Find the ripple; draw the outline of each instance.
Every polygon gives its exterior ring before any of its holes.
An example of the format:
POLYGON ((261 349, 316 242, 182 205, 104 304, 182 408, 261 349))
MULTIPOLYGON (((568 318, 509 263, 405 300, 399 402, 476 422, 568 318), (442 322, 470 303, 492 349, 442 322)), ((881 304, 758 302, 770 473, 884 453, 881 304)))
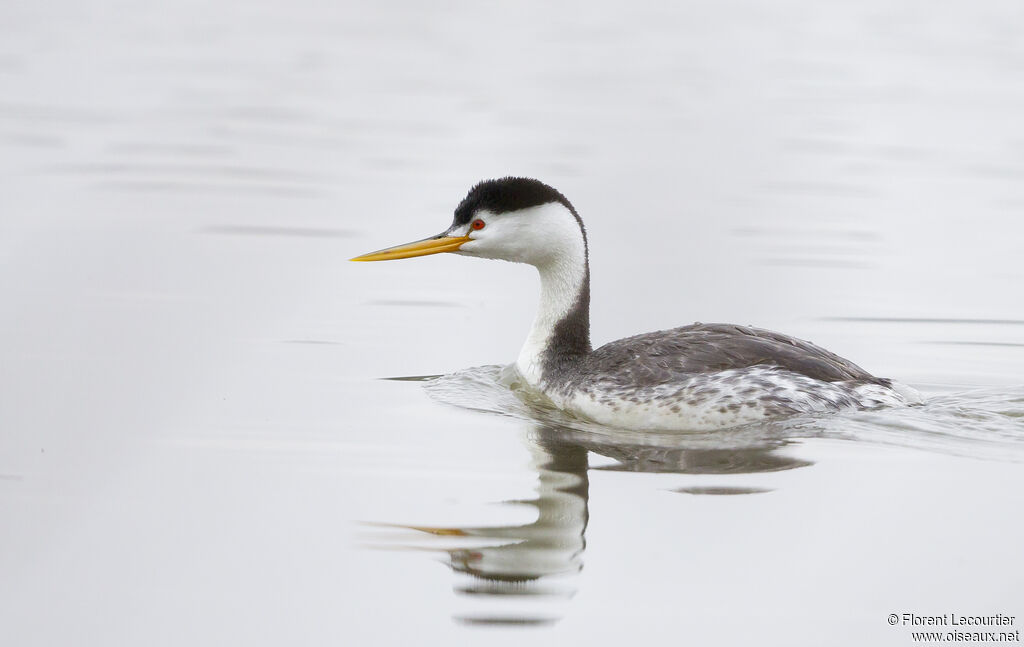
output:
POLYGON ((67 143, 63 137, 57 135, 32 133, 10 133, 0 135, 0 140, 10 145, 28 148, 34 148, 53 149, 66 147, 67 143))
POLYGON ((933 341, 921 342, 923 343, 941 345, 983 346, 984 347, 1024 347, 1024 343, 1006 342, 976 341, 946 340, 944 341, 933 341))
POLYGON ((587 446, 591 450, 614 459, 616 464, 599 470, 692 473, 746 473, 790 469, 810 464, 786 456, 778 451, 794 440, 810 438, 824 438, 897 446, 977 458, 1024 462, 1024 386, 955 391, 930 398, 924 405, 801 415, 708 432, 656 432, 613 428, 582 420, 559 410, 541 396, 515 388, 513 367, 483 366, 464 370, 426 382, 424 387, 434 400, 462 408, 516 418, 554 428, 563 440, 587 446))
POLYGON ((169 176, 180 176, 206 178, 215 177, 223 179, 288 182, 328 182, 331 178, 324 174, 294 171, 289 169, 226 164, 162 163, 145 162, 147 163, 92 163, 58 164, 46 169, 47 172, 89 176, 149 176, 159 181, 169 176))
POLYGON ((168 193, 229 194, 258 193, 266 196, 285 197, 297 197, 310 198, 324 195, 323 191, 300 187, 278 186, 254 184, 223 184, 204 182, 150 181, 103 181, 92 184, 95 189, 123 192, 158 193, 168 193))
POLYGON ((831 268, 856 269, 872 268, 873 264, 867 262, 861 261, 842 259, 810 258, 765 258, 758 261, 760 265, 779 266, 804 267, 831 268))
POLYGON ((874 197, 877 193, 867 186, 838 182, 786 181, 769 182, 764 186, 764 190, 771 193, 780 194, 811 196, 853 198, 874 197))
POLYGON ((15 121, 39 122, 59 124, 90 125, 105 124, 118 121, 118 117, 111 113, 88 108, 73 107, 66 105, 55 105, 0 102, 0 118, 15 121))
POLYGON ((287 237, 322 238, 349 238, 356 235, 354 231, 342 229, 298 227, 272 226, 226 225, 206 227, 199 231, 204 234, 227 235, 287 237))
POLYGON ((133 156, 150 155, 165 155, 175 157, 224 157, 229 155, 234 151, 231 147, 220 145, 204 143, 171 143, 140 141, 113 143, 108 148, 109 152, 118 155, 129 155, 133 156))
POLYGON ((470 616, 458 616, 453 619, 459 624, 471 626, 485 626, 500 627, 517 626, 521 627, 530 626, 549 626, 558 622, 559 618, 541 617, 520 617, 482 616, 478 617, 470 616))
POLYGON ((728 486, 710 486, 706 487, 694 486, 692 487, 685 487, 669 490, 673 492, 697 495, 736 495, 765 493, 773 491, 771 488, 728 486))
POLYGON ((447 308, 460 307, 466 307, 462 304, 457 302, 437 300, 407 299, 375 299, 364 302, 368 305, 394 307, 443 307, 447 308))
POLYGON ((889 317, 824 317, 819 320, 827 321, 865 322, 884 323, 916 323, 939 324, 973 324, 996 325, 1024 325, 1024 320, 1010 319, 939 318, 889 317))

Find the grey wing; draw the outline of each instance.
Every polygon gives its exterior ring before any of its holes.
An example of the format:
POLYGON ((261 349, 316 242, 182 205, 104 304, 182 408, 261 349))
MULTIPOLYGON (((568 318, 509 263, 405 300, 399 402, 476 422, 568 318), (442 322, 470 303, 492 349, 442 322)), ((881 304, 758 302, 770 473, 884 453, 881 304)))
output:
POLYGON ((889 381, 875 377, 854 363, 809 342, 767 330, 728 324, 695 324, 690 326, 640 335, 612 342, 595 350, 591 355, 587 372, 622 385, 645 386, 677 381, 698 374, 757 366, 775 366, 826 382, 857 381, 885 384, 889 381))

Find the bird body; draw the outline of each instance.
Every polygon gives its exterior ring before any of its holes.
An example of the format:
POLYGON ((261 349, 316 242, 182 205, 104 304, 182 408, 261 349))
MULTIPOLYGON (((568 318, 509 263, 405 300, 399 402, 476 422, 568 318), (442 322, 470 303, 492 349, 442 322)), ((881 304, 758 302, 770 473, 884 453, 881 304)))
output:
POLYGON ((524 263, 537 267, 542 289, 537 314, 514 366, 524 382, 564 411, 609 426, 664 430, 709 430, 798 413, 914 403, 920 397, 910 389, 873 376, 857 365, 811 343, 771 331, 726 324, 697 324, 620 339, 593 350, 589 333, 590 271, 586 231, 576 210, 560 192, 534 179, 512 177, 478 183, 457 207, 452 225, 442 235, 364 255, 352 260, 388 260, 444 252, 524 263))
POLYGON ((808 342, 769 331, 726 324, 699 324, 639 335, 605 344, 560 374, 559 378, 545 385, 547 396, 559 407, 600 423, 631 428, 708 430, 801 413, 901 404, 906 401, 889 380, 873 377, 855 364, 808 342))

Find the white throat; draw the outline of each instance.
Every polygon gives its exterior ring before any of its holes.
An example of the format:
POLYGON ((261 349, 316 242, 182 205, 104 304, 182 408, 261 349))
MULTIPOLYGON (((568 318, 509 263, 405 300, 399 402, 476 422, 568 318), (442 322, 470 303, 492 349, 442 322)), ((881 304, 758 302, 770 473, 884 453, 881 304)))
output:
POLYGON ((581 262, 578 267, 561 266, 544 268, 538 267, 541 284, 541 292, 538 309, 529 334, 520 351, 516 364, 519 371, 530 384, 536 386, 541 383, 543 376, 543 362, 553 336, 555 327, 570 311, 576 303, 583 285, 585 274, 585 268, 581 262))
POLYGON ((587 281, 587 268, 586 251, 582 233, 575 221, 559 220, 557 226, 550 225, 545 229, 551 236, 558 236, 560 249, 542 262, 534 263, 538 270, 541 287, 538 309, 530 331, 520 351, 516 364, 518 370, 530 385, 539 386, 543 379, 544 360, 552 341, 556 327, 576 306, 587 281))

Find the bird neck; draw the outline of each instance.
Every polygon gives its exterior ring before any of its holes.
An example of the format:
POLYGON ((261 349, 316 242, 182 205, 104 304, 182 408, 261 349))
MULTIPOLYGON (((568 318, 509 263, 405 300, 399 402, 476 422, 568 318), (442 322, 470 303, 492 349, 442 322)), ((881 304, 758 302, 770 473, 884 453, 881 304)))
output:
POLYGON ((589 267, 585 244, 579 255, 566 255, 544 264, 537 265, 541 284, 540 302, 531 330, 522 348, 516 364, 519 371, 530 384, 537 386, 551 381, 558 375, 565 372, 591 352, 589 329, 589 267))

